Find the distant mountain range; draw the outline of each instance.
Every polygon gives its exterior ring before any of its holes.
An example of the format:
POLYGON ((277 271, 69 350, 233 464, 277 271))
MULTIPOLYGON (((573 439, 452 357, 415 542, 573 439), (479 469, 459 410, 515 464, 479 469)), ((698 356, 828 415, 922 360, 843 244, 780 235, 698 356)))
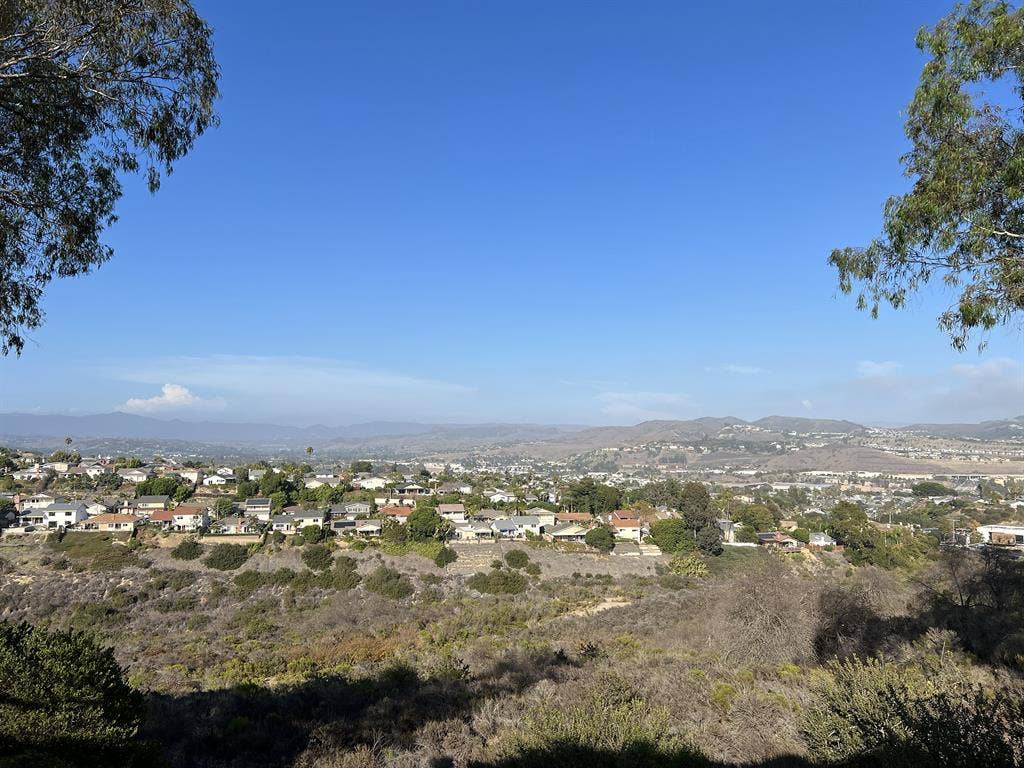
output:
POLYGON ((1024 414, 1010 419, 986 421, 975 424, 960 423, 954 424, 914 424, 901 428, 901 431, 939 437, 951 437, 985 439, 995 439, 1024 438, 1024 414))
MULTIPOLYGON (((848 435, 864 432, 867 428, 852 421, 779 416, 775 415, 749 422, 735 417, 707 417, 689 420, 655 420, 631 426, 586 427, 569 425, 493 424, 462 425, 380 421, 333 427, 321 425, 298 427, 263 423, 166 420, 120 412, 80 416, 14 413, 0 414, 0 436, 7 438, 31 438, 33 442, 70 436, 76 439, 117 439, 147 441, 178 441, 216 445, 296 449, 310 445, 318 449, 339 450, 366 448, 414 452, 426 450, 471 450, 484 447, 505 447, 540 444, 560 452, 580 452, 607 447, 627 446, 719 435, 723 430, 746 434, 750 440, 765 440, 781 433, 834 433, 848 435)), ((1011 419, 969 424, 914 424, 900 429, 907 432, 937 436, 994 439, 1024 437, 1024 415, 1011 419)))

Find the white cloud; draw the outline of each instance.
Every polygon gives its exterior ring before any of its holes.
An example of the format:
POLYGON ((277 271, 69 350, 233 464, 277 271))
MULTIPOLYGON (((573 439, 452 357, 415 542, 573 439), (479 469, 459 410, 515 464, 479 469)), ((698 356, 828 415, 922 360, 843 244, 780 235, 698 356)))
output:
POLYGON ((708 367, 704 370, 708 372, 719 372, 742 376, 751 376, 762 375, 768 373, 767 369, 759 366, 735 364, 726 364, 726 365, 714 367, 708 367))
POLYGON ((600 404, 601 413, 610 418, 632 423, 647 420, 685 418, 694 415, 695 405, 693 400, 689 395, 682 393, 650 392, 640 391, 615 391, 599 393, 596 398, 600 404))
POLYGON ((902 364, 895 361, 878 361, 864 360, 857 363, 857 373, 860 378, 882 378, 894 376, 899 373, 902 368, 902 364))
MULTIPOLYGON (((145 361, 134 361, 131 367, 104 367, 105 373, 123 381, 159 385, 166 381, 186 382, 187 386, 199 391, 221 393, 230 401, 230 417, 244 419, 281 420, 291 423, 345 423, 355 420, 458 417, 475 391, 472 387, 388 370, 376 369, 331 358, 287 356, 211 355, 205 356, 164 358, 145 361)), ((138 408, 147 406, 133 400, 132 407, 138 408)))
POLYGON ((205 400, 195 395, 186 387, 179 384, 165 383, 161 389, 161 394, 146 398, 130 398, 124 403, 118 406, 118 410, 138 414, 145 414, 171 411, 205 409, 218 407, 222 406, 222 401, 205 400))
POLYGON ((802 405, 807 411, 811 411, 813 408, 813 404, 811 400, 807 399, 800 400, 802 405))

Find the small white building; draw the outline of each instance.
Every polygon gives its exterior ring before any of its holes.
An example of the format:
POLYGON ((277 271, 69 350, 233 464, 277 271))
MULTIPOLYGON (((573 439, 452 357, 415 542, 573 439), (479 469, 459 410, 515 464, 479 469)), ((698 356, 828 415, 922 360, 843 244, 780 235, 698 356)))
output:
POLYGON ((1024 525, 1014 524, 993 524, 978 526, 977 531, 981 536, 983 543, 998 546, 1024 547, 1024 525))

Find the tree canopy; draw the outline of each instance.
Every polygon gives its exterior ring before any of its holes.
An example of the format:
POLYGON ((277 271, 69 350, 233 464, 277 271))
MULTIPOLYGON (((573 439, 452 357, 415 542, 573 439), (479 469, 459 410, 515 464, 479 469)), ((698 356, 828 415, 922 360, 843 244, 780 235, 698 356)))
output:
POLYGON ((90 635, 77 632, 48 631, 25 624, 0 623, 0 684, 4 693, 0 698, 0 744, 12 765, 125 765, 144 712, 143 697, 126 683, 111 649, 100 647, 90 635))
POLYGON ((881 304, 903 308, 909 295, 936 277, 960 290, 958 300, 939 316, 939 326, 949 334, 954 348, 964 349, 971 335, 1008 322, 1024 308, 1024 137, 1019 116, 1024 98, 1024 9, 1012 10, 1005 1, 974 0, 918 34, 917 46, 929 56, 908 110, 905 128, 912 147, 901 159, 906 175, 915 181, 909 193, 890 197, 884 207, 883 234, 866 246, 834 249, 828 261, 837 268, 840 288, 848 294, 858 285, 857 305, 877 317, 881 304), (1004 82, 1010 95, 1007 105, 985 99, 981 89, 999 93, 1004 82))
POLYGON ((196 138, 218 121, 214 110, 219 72, 212 51, 211 30, 187 0, 9 0, 0 9, 0 282, 0 352, 22 351, 25 332, 39 326, 44 316, 39 305, 45 286, 54 278, 84 274, 111 257, 113 249, 101 241, 102 231, 115 221, 114 207, 122 192, 119 174, 145 168, 150 191, 157 191, 162 177, 191 149, 196 138))

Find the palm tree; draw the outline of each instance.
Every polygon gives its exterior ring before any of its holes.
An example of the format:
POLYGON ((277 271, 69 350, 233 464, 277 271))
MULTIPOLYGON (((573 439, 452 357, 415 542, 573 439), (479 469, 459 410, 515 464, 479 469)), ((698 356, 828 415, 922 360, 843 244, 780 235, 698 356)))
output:
POLYGON ((71 445, 73 441, 72 437, 68 436, 66 436, 64 440, 66 446, 70 446, 71 445))

